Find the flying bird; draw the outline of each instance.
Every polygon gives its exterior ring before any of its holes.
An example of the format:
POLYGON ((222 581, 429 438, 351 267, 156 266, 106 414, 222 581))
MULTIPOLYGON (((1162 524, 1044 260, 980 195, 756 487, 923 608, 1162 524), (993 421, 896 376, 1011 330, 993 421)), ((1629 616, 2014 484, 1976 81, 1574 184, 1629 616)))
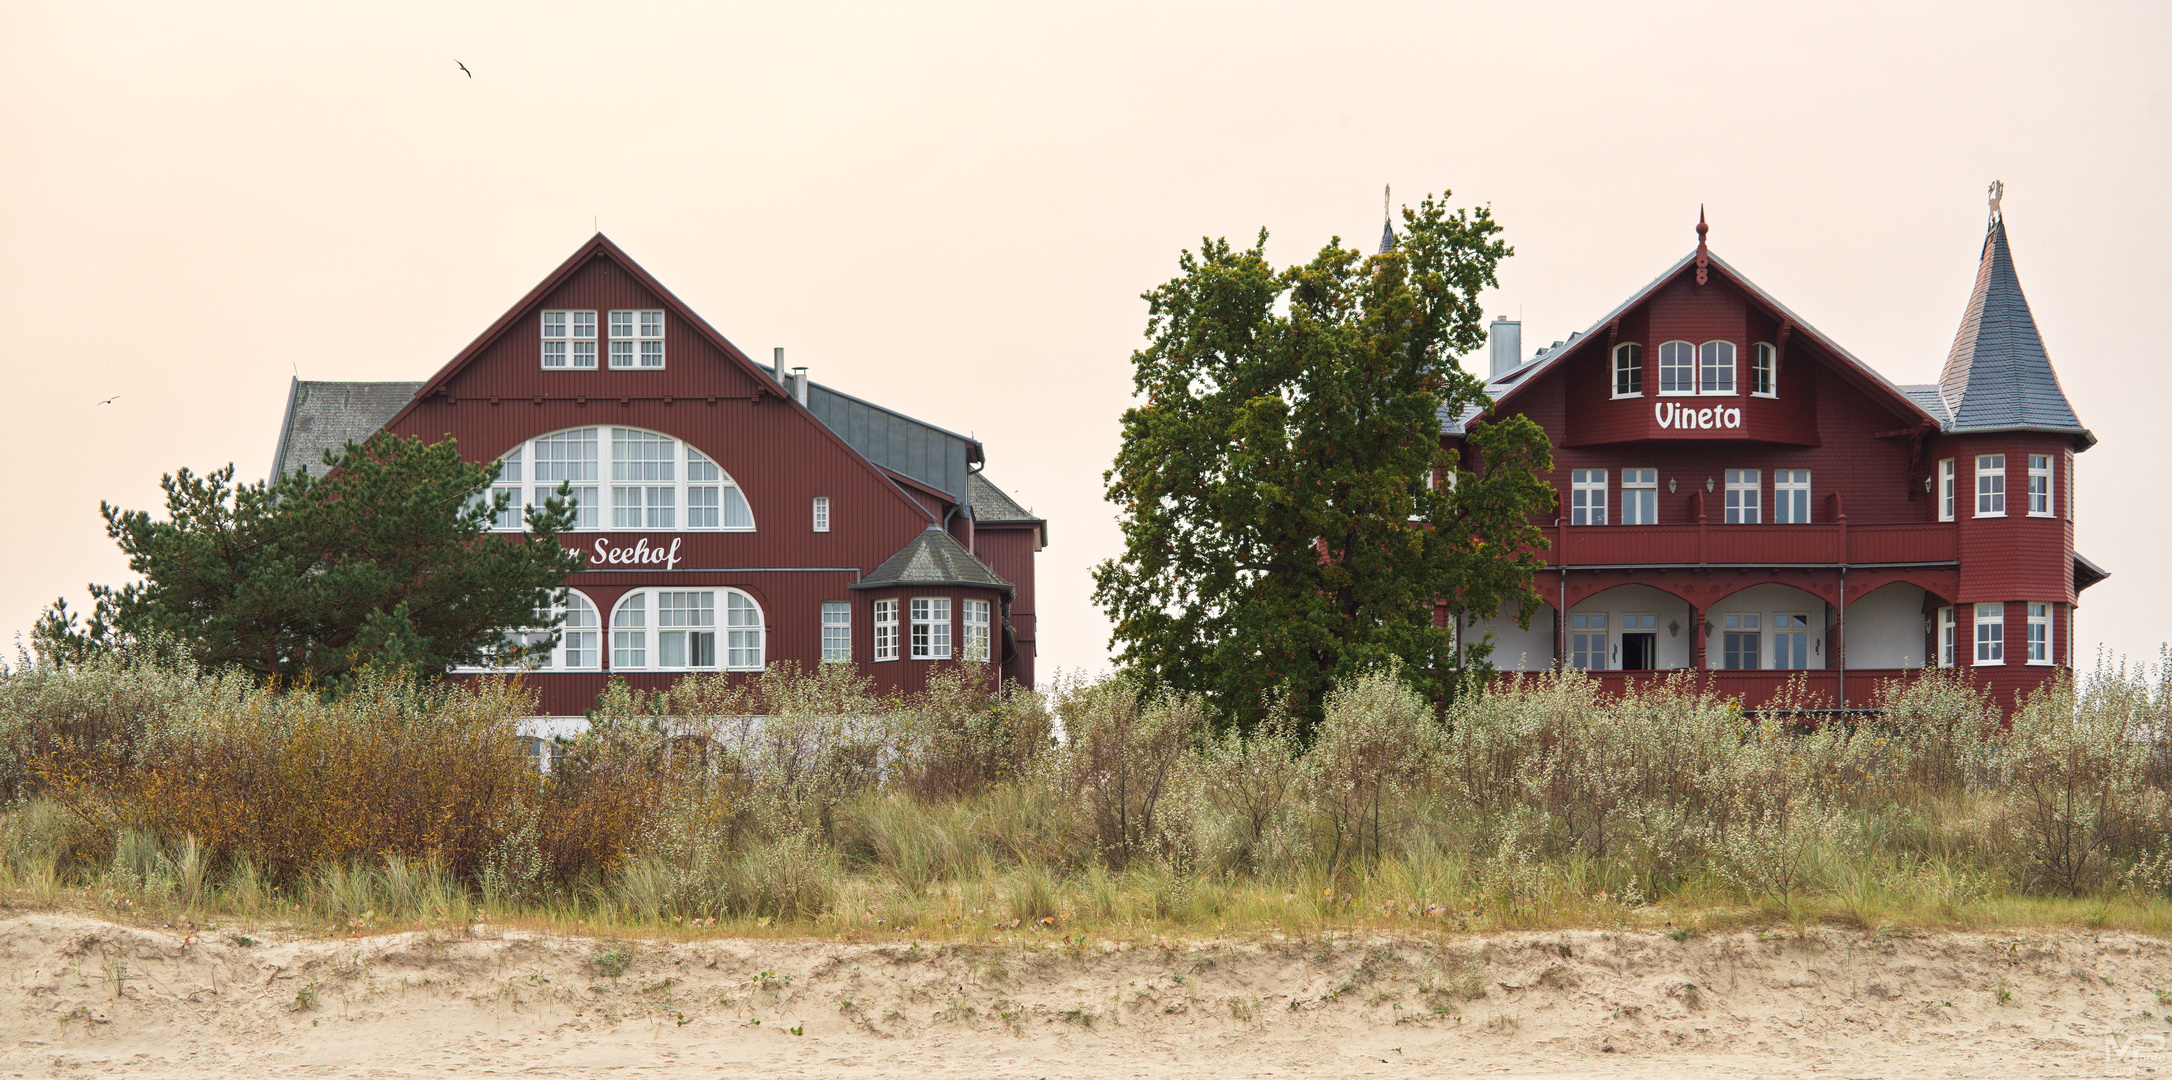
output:
POLYGON ((472 72, 467 69, 463 63, 456 60, 456 64, 462 72, 472 79, 472 72))
POLYGON ((116 395, 97 403, 99 405, 107 405, 117 400, 120 395, 116 395))

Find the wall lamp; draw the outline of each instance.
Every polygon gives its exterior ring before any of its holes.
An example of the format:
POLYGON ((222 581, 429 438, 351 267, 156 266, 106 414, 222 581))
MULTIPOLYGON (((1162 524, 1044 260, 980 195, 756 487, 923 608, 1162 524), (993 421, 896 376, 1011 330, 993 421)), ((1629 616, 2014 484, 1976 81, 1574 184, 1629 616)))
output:
POLYGON ((1712 493, 1715 489, 1715 483, 1713 478, 1708 476, 1704 486, 1707 493, 1712 493))
POLYGON ((1670 477, 1668 481, 1668 489, 1670 494, 1677 493, 1677 478, 1670 477))

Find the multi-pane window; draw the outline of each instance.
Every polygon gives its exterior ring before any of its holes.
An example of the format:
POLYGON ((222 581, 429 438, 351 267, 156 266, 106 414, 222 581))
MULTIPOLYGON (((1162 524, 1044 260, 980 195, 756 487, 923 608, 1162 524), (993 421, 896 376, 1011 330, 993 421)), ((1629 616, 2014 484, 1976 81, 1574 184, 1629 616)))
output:
POLYGON ((991 630, 991 601, 966 599, 961 602, 961 636, 962 658, 974 662, 987 662, 990 658, 991 630))
POLYGON ((823 602, 821 609, 821 653, 823 662, 849 662, 852 658, 851 623, 851 604, 844 601, 823 602))
POLYGON ((597 313, 592 310, 547 310, 542 313, 542 341, 541 366, 546 369, 595 369, 597 360, 597 313))
POLYGON ((2052 616, 2050 603, 2033 603, 2026 604, 2027 660, 2028 664, 2049 664, 2053 662, 2051 646, 2052 616))
POLYGON ((524 450, 517 448, 500 458, 500 471, 487 496, 494 500, 497 496, 505 496, 505 505, 495 512, 491 528, 503 531, 519 530, 522 526, 524 501, 522 487, 524 450))
POLYGON ((1671 341, 1661 345, 1659 349, 1659 393, 1664 394, 1690 394, 1695 392, 1695 347, 1687 341, 1671 341))
POLYGON ((1725 341, 1707 341, 1698 348, 1699 361, 1698 366, 1699 392, 1707 394, 1732 394, 1736 392, 1736 350, 1733 343, 1725 341))
POLYGON ((1954 667, 1957 661, 1957 618, 1955 607, 1943 606, 1938 609, 1937 619, 1938 647, 1938 667, 1954 667))
POLYGON ((1778 523, 1807 524, 1811 522, 1811 471, 1806 469, 1781 469, 1774 472, 1774 520, 1778 523))
POLYGON ((664 365, 664 320, 662 310, 614 310, 609 313, 610 343, 610 366, 615 369, 661 369, 664 365))
POLYGON ((1753 670, 1761 668, 1762 639, 1761 616, 1757 613, 1738 613, 1724 615, 1723 642, 1723 665, 1726 670, 1753 670))
POLYGON ((946 597, 917 597, 910 600, 911 658, 918 660, 946 660, 952 657, 950 599, 946 597))
POLYGON ((1724 522, 1731 524, 1761 523, 1761 470, 1725 470, 1724 522))
POLYGON ((623 670, 677 670, 722 668, 740 671, 760 670, 764 662, 764 630, 760 608, 748 594, 736 589, 638 589, 627 594, 617 605, 611 616, 612 667, 623 670))
POLYGON ((1771 343, 1757 343, 1753 348, 1753 358, 1750 389, 1752 394, 1762 396, 1774 396, 1776 392, 1777 351, 1771 343))
POLYGON ((1773 643, 1773 669, 1800 670, 1809 668, 1810 645, 1809 618, 1806 614, 1780 613, 1772 617, 1773 643))
POLYGON ((2005 516, 2005 455, 1978 455, 1975 468, 1977 499, 1975 516, 2005 516))
POLYGON ((1644 468, 1631 468, 1622 470, 1622 520, 1623 524, 1642 525, 1657 524, 1657 480, 1656 469, 1644 468))
POLYGON ((1613 351, 1613 397, 1639 396, 1642 392, 1642 374, 1641 345, 1634 343, 1625 343, 1615 347, 1613 351))
POLYGON ((1572 469, 1571 525, 1602 525, 1607 523, 1607 471, 1602 469, 1572 469))
POLYGON ((2004 636, 2003 621, 2003 603, 1979 603, 1974 605, 1975 649, 1975 665, 2002 665, 2004 636))
POLYGON ((878 661, 893 661, 899 659, 899 602, 894 599, 875 600, 872 605, 873 619, 873 660, 878 661))
MULTIPOLYGON (((574 530, 636 529, 753 530, 754 524, 748 502, 733 480, 702 452, 668 435, 625 427, 588 427, 560 431, 531 440, 501 457, 501 480, 514 490, 524 458, 530 475, 526 506, 539 506, 563 484, 570 485, 577 508, 574 530), (611 461, 609 518, 601 514, 601 461, 611 461)), ((512 532, 524 527, 517 504, 493 523, 498 528, 512 532)))
POLYGON ((1580 670, 1606 670, 1608 666, 1608 650, 1609 642, 1608 627, 1609 615, 1604 612, 1591 613, 1572 613, 1570 635, 1570 661, 1573 668, 1580 670))
MULTIPOLYGON (((496 670, 594 669, 600 665, 599 644, 599 618, 594 604, 579 591, 562 589, 555 599, 539 605, 534 609, 535 620, 532 626, 504 632, 505 651, 497 657, 496 670), (532 655, 518 655, 551 639, 555 632, 558 641, 549 650, 532 655)), ((489 666, 461 670, 493 670, 489 666)))
POLYGON ((826 496, 815 496, 812 503, 812 532, 830 532, 830 499, 826 496))
POLYGON ((2029 516, 2052 516, 2052 458, 2048 455, 2032 455, 2027 457, 2028 511, 2029 516))
POLYGON ((1941 459, 1938 464, 1938 475, 1939 521, 1953 521, 1956 514, 1956 459, 1941 459))

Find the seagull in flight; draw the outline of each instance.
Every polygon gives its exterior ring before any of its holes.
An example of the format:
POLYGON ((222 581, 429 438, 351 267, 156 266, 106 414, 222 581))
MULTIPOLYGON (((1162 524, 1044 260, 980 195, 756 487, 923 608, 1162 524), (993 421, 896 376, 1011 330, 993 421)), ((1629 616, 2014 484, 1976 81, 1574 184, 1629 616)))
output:
POLYGON ((119 395, 114 395, 114 396, 99 402, 97 404, 101 406, 110 404, 118 399, 119 395))
POLYGON ((456 60, 456 64, 462 72, 472 79, 472 72, 467 69, 463 63, 456 60))

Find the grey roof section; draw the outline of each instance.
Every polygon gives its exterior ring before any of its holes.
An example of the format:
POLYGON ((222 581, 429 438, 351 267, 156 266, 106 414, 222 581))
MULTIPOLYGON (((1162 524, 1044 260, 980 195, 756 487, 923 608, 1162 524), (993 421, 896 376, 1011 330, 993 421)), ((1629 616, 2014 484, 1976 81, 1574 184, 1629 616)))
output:
POLYGON ((1023 507, 979 473, 970 475, 968 486, 968 500, 974 520, 981 523, 1040 523, 1045 520, 1023 507))
POLYGON ((289 401, 273 463, 274 478, 305 466, 322 473, 324 451, 341 449, 348 440, 365 441, 404 407, 423 384, 419 382, 335 382, 293 380, 289 401))
POLYGON ((2016 274, 2002 216, 1993 218, 1986 235, 1975 284, 1941 376, 1940 392, 1953 418, 1947 429, 1954 432, 2025 429, 2069 433, 2078 436, 2085 448, 2096 440, 2081 424, 2062 391, 2016 274))
MULTIPOLYGON (((810 381, 806 403, 811 412, 869 461, 940 491, 953 501, 963 501, 967 491, 968 466, 978 442, 974 440, 810 381)), ((774 369, 765 365, 763 369, 775 375, 774 369)))
POLYGON ((1950 429, 1953 417, 1946 405, 1939 386, 1935 384, 1910 384, 1897 387, 1900 391, 1940 422, 1942 429, 1950 429))
POLYGON ((851 588, 861 590, 903 585, 926 586, 971 586, 1013 591, 1013 586, 993 572, 940 527, 931 525, 851 588))
POLYGON ((1392 220, 1384 221, 1382 238, 1377 252, 1383 254, 1395 249, 1397 245, 1397 240, 1393 229, 1392 220))

